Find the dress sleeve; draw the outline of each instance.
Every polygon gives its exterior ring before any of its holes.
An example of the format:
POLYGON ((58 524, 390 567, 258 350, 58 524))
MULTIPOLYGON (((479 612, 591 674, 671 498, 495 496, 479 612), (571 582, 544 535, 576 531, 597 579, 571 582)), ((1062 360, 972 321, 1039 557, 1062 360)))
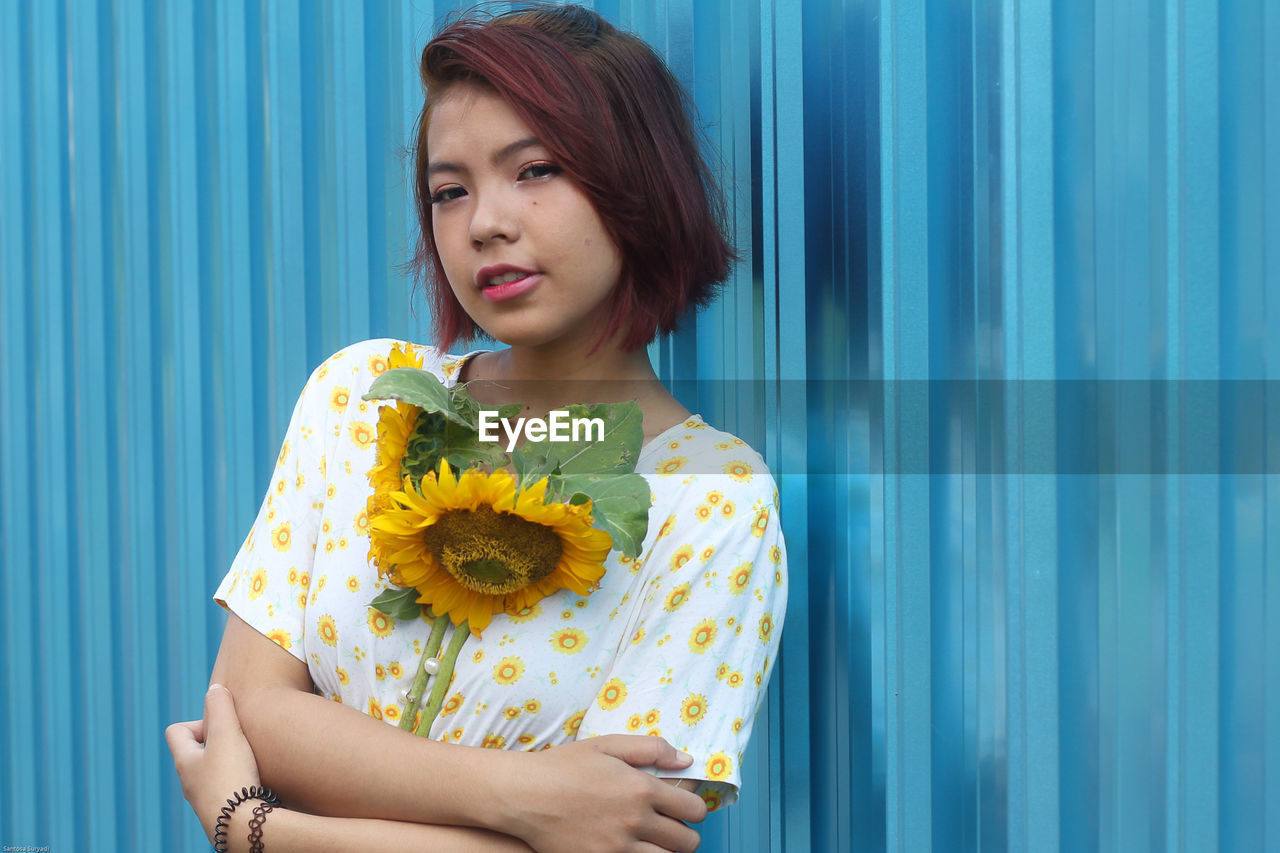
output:
POLYGON ((786 560, 777 511, 777 491, 766 470, 745 481, 718 475, 701 475, 684 480, 676 500, 665 500, 659 483, 651 523, 660 525, 652 545, 645 550, 644 578, 623 645, 582 723, 579 736, 618 733, 659 735, 696 759, 688 770, 661 773, 665 776, 703 780, 698 790, 711 809, 736 801, 742 760, 777 650, 786 602, 786 560))
POLYGON ((326 488, 326 445, 331 431, 326 412, 345 407, 346 399, 332 399, 350 392, 330 375, 331 358, 314 371, 295 407, 266 494, 255 521, 230 568, 213 596, 215 601, 302 661, 304 617, 326 488))

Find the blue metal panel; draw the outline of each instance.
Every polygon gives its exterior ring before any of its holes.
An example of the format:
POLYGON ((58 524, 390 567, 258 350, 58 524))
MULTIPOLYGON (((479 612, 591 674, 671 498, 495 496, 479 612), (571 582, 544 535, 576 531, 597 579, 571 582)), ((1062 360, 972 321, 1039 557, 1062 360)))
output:
POLYGON ((36 683, 37 667, 30 652, 31 610, 35 574, 26 569, 36 564, 34 540, 37 515, 28 485, 34 481, 34 435, 29 426, 31 365, 32 291, 24 285, 33 279, 31 249, 27 239, 27 224, 32 218, 31 178, 25 167, 31 157, 27 123, 21 119, 31 112, 30 81, 29 16, 25 8, 8 9, 7 25, 0 28, 0 143, 0 186, 8 213, 0 219, 0 329, 3 333, 3 346, 0 350, 0 417, 6 425, 0 431, 0 553, 3 577, 5 730, 6 779, 21 780, 22 784, 6 783, 0 802, 0 818, 5 826, 14 826, 19 815, 35 815, 39 796, 37 783, 41 765, 37 758, 37 716, 35 703, 10 701, 36 683))
MULTIPOLYGON (((728 195, 730 226, 744 258, 717 305, 651 349, 660 371, 705 414, 760 446, 778 475, 792 567, 792 599, 778 670, 747 757, 740 804, 705 824, 704 850, 1260 850, 1280 848, 1280 491, 1280 406, 1271 387, 1221 380, 1280 379, 1280 219, 1280 8, 1264 1, 1162 0, 1123 4, 1066 0, 781 0, 606 2, 595 8, 654 43, 695 99, 728 195)), ((204 837, 181 799, 160 734, 165 722, 195 715, 224 618, 207 601, 251 519, 298 389, 325 354, 359 337, 425 334, 400 267, 416 236, 402 151, 420 107, 417 54, 440 13, 470 4, 171 0, 0 0, 0 545, 5 783, 0 801, 0 842, 80 850, 199 849, 204 837)))
MULTIPOLYGON (((200 169, 203 211, 210 221, 206 229, 211 239, 201 246, 201 300, 208 333, 220 327, 222 334, 205 334, 200 338, 207 374, 201 377, 203 387, 213 390, 203 402, 210 411, 226 412, 224 417, 207 419, 201 456, 226 458, 230 463, 207 478, 205 515, 211 523, 201 544, 205 550, 204 571, 193 575, 202 591, 217 580, 217 564, 229 561, 240 541, 239 520, 252 514, 257 506, 251 495, 262 483, 252 463, 270 457, 260 446, 270 442, 266 429, 255 427, 265 377, 260 367, 265 360, 266 305, 264 244, 267 236, 264 206, 262 116, 261 25, 255 25, 263 11, 254 3, 227 3, 205 10, 205 48, 216 46, 212 62, 204 65, 212 72, 201 88, 207 94, 202 139, 212 139, 214 144, 200 144, 197 158, 213 168, 200 169)), ((209 635, 206 646, 215 650, 224 622, 221 614, 209 613, 204 619, 209 635)))
MULTIPOLYGON (((72 436, 63 426, 70 422, 70 371, 66 356, 70 350, 69 291, 61 286, 37 289, 33 295, 33 384, 31 428, 34 434, 35 484, 30 496, 38 518, 34 565, 60 568, 38 574, 32 614, 32 633, 44 640, 38 647, 37 665, 39 673, 69 673, 75 670, 70 650, 77 640, 79 617, 72 586, 73 518, 60 484, 70 482, 74 470, 69 449, 72 436)), ((38 187, 32 207, 32 270, 35 280, 66 281, 69 273, 68 168, 66 147, 60 143, 66 135, 65 31, 61 7, 45 4, 32 7, 29 32, 32 45, 42 46, 29 52, 31 101, 37 105, 29 125, 33 184, 38 187)), ((66 736, 53 715, 38 714, 35 734, 43 748, 42 771, 38 773, 38 813, 51 822, 50 845, 82 847, 84 827, 55 819, 54 799, 79 787, 72 773, 77 750, 76 738, 66 736)), ((58 679, 37 676, 31 696, 45 709, 60 705, 64 688, 58 679)))
POLYGON ((929 538, 916 535, 916 524, 930 524, 930 478, 926 475, 928 407, 928 397, 918 393, 929 374, 929 251, 929 211, 926 62, 920 61, 926 46, 926 5, 918 0, 882 0, 880 7, 880 62, 879 97, 881 288, 883 458, 871 487, 882 492, 882 551, 872 563, 882 585, 884 680, 872 688, 883 692, 887 848, 898 850, 931 850, 931 825, 917 816, 932 813, 932 742, 930 584, 929 538))
POLYGON ((120 612, 123 635, 119 640, 121 713, 128 724, 123 737, 126 754, 133 757, 124 778, 126 842, 134 848, 160 848, 163 824, 151 819, 145 803, 168 795, 161 743, 156 738, 156 709, 163 707, 157 673, 168 671, 163 663, 165 647, 155 642, 154 616, 162 611, 154 589, 157 573, 163 565, 154 518, 158 496, 156 466, 152 454, 159 436, 155 429, 157 356, 155 352, 152 292, 156 284, 159 249, 154 238, 160 228, 155 177, 151 170, 159 152, 159 107, 157 63, 151 46, 158 43, 156 22, 145 3, 132 0, 117 5, 114 37, 119 86, 119 151, 120 261, 114 288, 118 295, 115 313, 120 371, 120 403, 115 414, 121 435, 121 497, 123 544, 119 567, 124 595, 120 612))
MULTIPOLYGON (((1280 818, 1274 805, 1280 800, 1280 727, 1274 709, 1280 708, 1280 673, 1275 663, 1280 656, 1280 583, 1275 581, 1280 575, 1280 477, 1267 475, 1261 492, 1261 508, 1254 504, 1254 517, 1263 520, 1260 538, 1253 530, 1246 535, 1258 540, 1263 552, 1263 571, 1265 579, 1262 655, 1264 667, 1262 706, 1266 714, 1262 744, 1252 743, 1253 750, 1259 749, 1266 773, 1261 793, 1265 810, 1240 817, 1242 824, 1264 813, 1262 830, 1263 849, 1280 848, 1280 818)), ((1274 210, 1280 188, 1280 128, 1280 109, 1274 108, 1280 96, 1280 62, 1275 61, 1280 54, 1280 9, 1273 3, 1264 3, 1262 14, 1262 81, 1263 113, 1261 117, 1264 158, 1261 170, 1261 191, 1268 204, 1262 248, 1265 319, 1271 321, 1280 316, 1280 217, 1274 210)), ((1280 457, 1280 400, 1268 394, 1262 421, 1265 436, 1264 455, 1269 465, 1280 457)), ((1280 335, 1266 335, 1260 375, 1268 380, 1280 379, 1280 335)))
MULTIPOLYGON (((760 29, 761 82, 762 190, 764 317, 764 378, 778 381, 781 391, 766 403, 765 457, 779 472, 778 480, 790 565, 808 566, 808 542, 803 523, 808 513, 807 478, 799 473, 809 471, 806 442, 808 408, 805 383, 808 362, 806 305, 797 292, 797 284, 806 281, 805 234, 805 168, 798 154, 805 150, 802 76, 793 72, 804 65, 803 30, 799 3, 782 1, 763 5, 760 29)), ((781 834, 770 840, 786 849, 807 849, 811 843, 814 821, 826 818, 811 812, 811 780, 803 778, 812 761, 808 707, 779 702, 777 740, 771 730, 770 746, 779 753, 781 796, 773 811, 781 834)), ((809 575, 802 570, 789 573, 789 600, 801 603, 788 609, 789 634, 784 630, 775 690, 784 697, 812 695, 808 642, 809 575)), ((765 839, 742 839, 749 845, 765 839)))
MULTIPOLYGON (((69 91, 85 93, 77 103, 70 138, 72 253, 71 285, 74 368, 68 379, 74 394, 75 420, 95 423, 101 428, 71 432, 76 443, 75 542, 80 543, 72 574, 79 591, 80 641, 75 651, 77 680, 86 696, 109 697, 117 691, 118 674, 112 640, 119 635, 119 593, 113 576, 114 556, 119 553, 119 512, 112 496, 119 480, 114 451, 118 432, 109 414, 116 408, 114 357, 107 320, 110 316, 108 283, 114 259, 109 227, 113 215, 108 204, 110 166, 109 119, 103 107, 113 83, 107 25, 94 6, 68 17, 69 91)), ((86 789, 91 781, 111 778, 122 762, 120 713, 116 702, 102 702, 81 713, 77 726, 84 739, 75 744, 84 768, 77 783, 86 789)), ((115 786, 103 786, 84 798, 87 825, 106 830, 84 848, 102 850, 120 848, 119 793, 115 786)))

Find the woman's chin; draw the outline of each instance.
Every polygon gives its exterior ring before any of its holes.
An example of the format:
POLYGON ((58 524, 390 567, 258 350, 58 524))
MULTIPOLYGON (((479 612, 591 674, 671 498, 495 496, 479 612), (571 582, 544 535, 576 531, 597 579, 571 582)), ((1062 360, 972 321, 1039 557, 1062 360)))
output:
POLYGON ((579 334, 568 334, 561 330, 552 331, 532 324, 494 323, 481 327, 487 336, 513 349, 553 351, 579 348, 590 349, 595 339, 579 334))

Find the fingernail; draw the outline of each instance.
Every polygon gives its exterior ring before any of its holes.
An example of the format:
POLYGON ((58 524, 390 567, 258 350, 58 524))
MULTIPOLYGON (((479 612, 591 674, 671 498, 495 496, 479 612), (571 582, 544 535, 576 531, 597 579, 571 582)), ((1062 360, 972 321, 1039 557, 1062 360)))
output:
POLYGON ((215 683, 210 683, 209 687, 207 692, 211 692, 217 689, 222 689, 222 685, 215 683))
POLYGON ((694 761, 694 757, 690 754, 686 752, 680 752, 679 756, 684 759, 687 759, 690 764, 694 761))

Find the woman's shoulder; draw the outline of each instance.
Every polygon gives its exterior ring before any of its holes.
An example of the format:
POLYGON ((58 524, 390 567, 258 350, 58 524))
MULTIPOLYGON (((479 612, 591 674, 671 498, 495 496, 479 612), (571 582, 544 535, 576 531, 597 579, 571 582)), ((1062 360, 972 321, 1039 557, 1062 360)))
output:
POLYGON ((449 385, 461 366, 474 353, 450 354, 433 346, 392 338, 376 338, 357 342, 343 347, 330 355, 314 369, 308 382, 308 391, 344 385, 353 388, 365 388, 390 367, 411 365, 423 367, 449 385))
POLYGON ((776 502, 777 491, 776 484, 763 457, 743 439, 709 424, 698 415, 693 415, 667 430, 644 447, 636 471, 647 476, 655 492, 681 492, 709 487, 754 499, 762 499, 771 504, 776 502))
POLYGON ((394 338, 375 338, 361 341, 347 345, 333 353, 317 367, 316 373, 347 372, 351 373, 366 372, 377 376, 389 367, 393 351, 397 350, 426 369, 444 378, 450 378, 462 363, 474 353, 455 354, 447 353, 433 346, 394 338))

